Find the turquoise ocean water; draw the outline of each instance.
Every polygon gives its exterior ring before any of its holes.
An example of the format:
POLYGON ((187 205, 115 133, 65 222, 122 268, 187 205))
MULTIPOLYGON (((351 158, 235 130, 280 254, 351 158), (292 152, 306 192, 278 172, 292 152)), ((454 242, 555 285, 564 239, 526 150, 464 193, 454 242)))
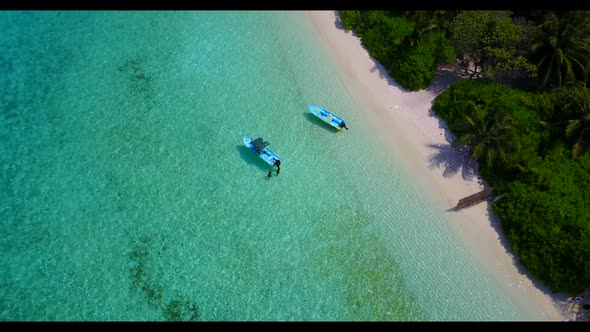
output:
POLYGON ((344 84, 326 50, 301 12, 0 12, 0 232, 0 321, 76 320, 141 321, 168 320, 238 321, 472 320, 538 320, 514 304, 493 279, 478 269, 476 262, 452 232, 444 213, 434 208, 428 194, 420 191, 401 166, 403 156, 383 151, 368 122, 354 109, 362 107, 344 84), (267 179, 268 166, 242 145, 243 135, 262 136, 283 159, 280 175, 267 179), (308 115, 308 105, 321 105, 346 118, 350 131, 334 132, 308 115))

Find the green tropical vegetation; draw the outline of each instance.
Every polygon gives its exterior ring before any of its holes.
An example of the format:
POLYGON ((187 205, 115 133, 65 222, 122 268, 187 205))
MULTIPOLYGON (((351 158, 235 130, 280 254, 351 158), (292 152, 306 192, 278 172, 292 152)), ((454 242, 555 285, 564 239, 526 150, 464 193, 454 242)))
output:
POLYGON ((439 66, 453 61, 455 57, 454 50, 448 39, 446 27, 449 15, 444 11, 438 11, 430 13, 426 11, 417 11, 410 13, 400 13, 380 11, 340 11, 340 18, 345 30, 354 30, 359 37, 371 56, 381 63, 384 67, 401 86, 410 90, 420 90, 429 86, 439 66))
POLYGON ((564 82, 574 81, 577 79, 583 80, 588 66, 588 49, 590 46, 590 25, 587 18, 587 13, 581 12, 567 12, 560 16, 556 13, 549 13, 543 23, 534 31, 533 42, 530 56, 533 61, 542 74, 541 79, 541 83, 543 87, 553 84, 560 88, 564 82))
POLYGON ((396 82, 405 89, 416 91, 427 88, 441 66, 452 67, 462 77, 435 98, 432 109, 443 120, 457 139, 451 144, 468 148, 469 158, 478 161, 480 174, 500 198, 492 206, 513 251, 525 268, 553 291, 575 293, 590 289, 590 54, 590 11, 567 11, 521 10, 516 12, 506 11, 339 11, 339 18, 345 30, 354 31, 372 56, 381 63, 396 82))

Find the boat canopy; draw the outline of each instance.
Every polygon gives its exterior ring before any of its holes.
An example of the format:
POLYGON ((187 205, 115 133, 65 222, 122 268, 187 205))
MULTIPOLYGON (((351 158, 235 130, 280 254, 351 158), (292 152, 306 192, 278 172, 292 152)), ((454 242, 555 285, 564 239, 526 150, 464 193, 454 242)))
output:
POLYGON ((260 137, 259 137, 254 140, 250 142, 250 143, 260 151, 264 150, 270 143, 266 142, 260 137))

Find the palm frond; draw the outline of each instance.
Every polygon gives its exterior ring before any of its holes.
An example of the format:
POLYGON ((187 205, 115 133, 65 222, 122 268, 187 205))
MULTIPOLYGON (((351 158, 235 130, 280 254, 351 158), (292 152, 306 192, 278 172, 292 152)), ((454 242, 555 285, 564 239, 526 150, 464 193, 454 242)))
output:
POLYGON ((566 137, 572 137, 578 131, 581 126, 581 123, 583 123, 579 120, 569 120, 567 125, 566 128, 566 137))
POLYGON ((478 143, 480 144, 477 144, 471 148, 471 152, 470 154, 472 159, 478 159, 482 156, 486 149, 485 148, 484 144, 478 143))
POLYGON ((575 159, 577 159, 583 154, 584 150, 582 145, 581 142, 578 142, 574 144, 572 148, 572 157, 575 159))
POLYGON ((496 155, 496 154, 495 150, 491 149, 488 149, 486 155, 486 163, 487 167, 491 168, 493 165, 496 155))
POLYGON ((498 146, 497 154, 499 157, 503 162, 507 162, 508 160, 508 153, 503 144, 498 146))

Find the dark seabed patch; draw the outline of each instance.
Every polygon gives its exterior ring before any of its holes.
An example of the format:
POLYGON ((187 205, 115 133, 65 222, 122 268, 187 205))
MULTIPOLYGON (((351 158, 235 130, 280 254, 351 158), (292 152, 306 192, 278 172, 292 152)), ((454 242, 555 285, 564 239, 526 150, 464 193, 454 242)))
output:
MULTIPOLYGON (((312 255, 314 259, 322 261, 315 264, 320 270, 324 270, 323 266, 340 266, 343 279, 343 294, 349 314, 352 320, 412 320, 420 317, 427 320, 427 315, 422 311, 415 296, 408 291, 408 287, 399 276, 399 268, 395 259, 382 244, 381 240, 370 227, 370 217, 360 209, 354 209, 342 207, 335 210, 343 215, 338 217, 339 223, 332 223, 326 215, 334 213, 327 210, 323 211, 317 210, 308 216, 312 219, 318 237, 322 238, 326 245, 312 255)), ((327 278, 331 278, 331 272, 327 270, 319 272, 327 278)))
POLYGON ((178 297, 174 297, 166 306, 164 312, 164 316, 166 320, 171 321, 195 321, 199 319, 199 308, 196 304, 178 297))
POLYGON ((163 252, 167 250, 167 246, 162 244, 162 240, 153 235, 146 235, 138 237, 140 238, 133 243, 132 250, 129 256, 132 264, 131 273, 131 289, 143 293, 151 307, 162 312, 163 318, 168 321, 194 321, 199 319, 200 315, 200 308, 195 302, 186 299, 180 295, 174 294, 168 302, 165 300, 166 290, 161 286, 162 282, 163 271, 157 262, 163 252))

